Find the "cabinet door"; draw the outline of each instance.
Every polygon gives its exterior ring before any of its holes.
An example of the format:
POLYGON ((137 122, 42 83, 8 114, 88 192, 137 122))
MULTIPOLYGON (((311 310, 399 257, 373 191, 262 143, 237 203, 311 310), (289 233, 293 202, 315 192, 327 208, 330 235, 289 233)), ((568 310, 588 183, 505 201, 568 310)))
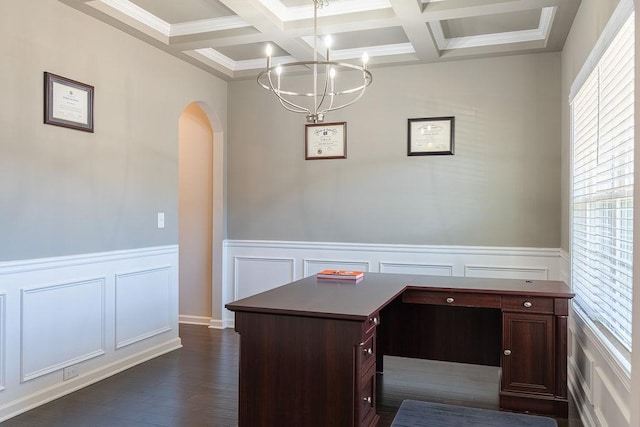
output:
POLYGON ((554 315, 518 313, 504 312, 503 317, 503 341, 502 370, 502 391, 511 391, 553 395, 555 382, 554 343, 554 315))

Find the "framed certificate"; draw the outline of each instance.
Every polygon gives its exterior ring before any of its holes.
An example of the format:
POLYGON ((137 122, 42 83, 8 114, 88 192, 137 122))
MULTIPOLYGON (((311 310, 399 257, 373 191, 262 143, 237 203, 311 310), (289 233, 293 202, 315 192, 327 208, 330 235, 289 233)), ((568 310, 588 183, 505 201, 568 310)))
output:
POLYGON ((305 127, 305 160, 326 159, 337 159, 346 158, 346 137, 347 131, 346 126, 346 122, 341 122, 337 123, 330 123, 308 124, 305 127))
POLYGON ((454 117, 438 117, 436 118, 424 118, 408 119, 408 156, 429 155, 454 155, 454 117))
POLYGON ((44 123, 59 126, 90 132, 94 132, 93 113, 94 87, 70 79, 46 72, 44 74, 44 123))

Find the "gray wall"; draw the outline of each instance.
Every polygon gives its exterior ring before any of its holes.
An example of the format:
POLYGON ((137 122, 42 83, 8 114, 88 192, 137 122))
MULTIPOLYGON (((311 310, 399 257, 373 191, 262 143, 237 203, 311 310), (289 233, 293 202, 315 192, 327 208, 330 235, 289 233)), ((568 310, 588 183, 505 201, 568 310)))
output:
POLYGON ((271 94, 259 88, 254 80, 229 83, 228 174, 228 238, 233 239, 252 239, 410 244, 483 245, 542 247, 560 247, 560 54, 528 55, 400 67, 374 69, 374 82, 362 100, 347 109, 331 113, 326 121, 346 121, 348 128, 348 159, 304 161, 304 116, 283 111, 271 94), (407 157, 407 118, 456 116, 455 155, 407 157))
POLYGON ((143 247, 178 243, 178 120, 184 108, 192 101, 204 101, 226 125, 227 83, 54 0, 39 0, 36 7, 33 1, 4 2, 0 16, 0 89, 3 95, 0 109, 0 261, 143 247), (51 72, 95 86, 95 134, 43 124, 43 71, 51 72), (156 212, 165 212, 166 228, 162 230, 156 228, 156 212))

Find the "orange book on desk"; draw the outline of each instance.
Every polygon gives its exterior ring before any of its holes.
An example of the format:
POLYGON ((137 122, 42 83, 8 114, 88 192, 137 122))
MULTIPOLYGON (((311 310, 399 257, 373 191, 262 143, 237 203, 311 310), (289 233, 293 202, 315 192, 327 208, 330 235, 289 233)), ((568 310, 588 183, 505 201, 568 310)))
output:
POLYGON ((328 269, 329 270, 324 270, 317 273, 317 279, 343 280, 357 280, 363 277, 364 273, 363 271, 334 270, 328 269))

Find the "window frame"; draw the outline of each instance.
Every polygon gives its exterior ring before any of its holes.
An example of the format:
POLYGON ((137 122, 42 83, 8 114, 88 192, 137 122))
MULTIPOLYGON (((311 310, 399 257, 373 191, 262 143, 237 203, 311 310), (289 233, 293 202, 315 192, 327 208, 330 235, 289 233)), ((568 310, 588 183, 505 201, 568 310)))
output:
MULTIPOLYGON (((572 84, 569 96, 570 147, 569 160, 570 172, 569 181, 570 189, 569 193, 570 271, 570 282, 573 287, 574 273, 573 269, 574 263, 574 208, 575 196, 574 187, 575 169, 574 111, 573 102, 575 98, 599 65, 601 59, 624 25, 632 18, 634 11, 634 2, 630 0, 621 0, 586 61, 572 84)), ((573 310, 595 335, 616 363, 626 374, 629 379, 631 375, 631 352, 602 324, 588 314, 577 304, 572 303, 573 310)), ((636 343, 636 348, 640 348, 640 343, 636 343)), ((631 315, 633 317, 633 305, 631 315)))

